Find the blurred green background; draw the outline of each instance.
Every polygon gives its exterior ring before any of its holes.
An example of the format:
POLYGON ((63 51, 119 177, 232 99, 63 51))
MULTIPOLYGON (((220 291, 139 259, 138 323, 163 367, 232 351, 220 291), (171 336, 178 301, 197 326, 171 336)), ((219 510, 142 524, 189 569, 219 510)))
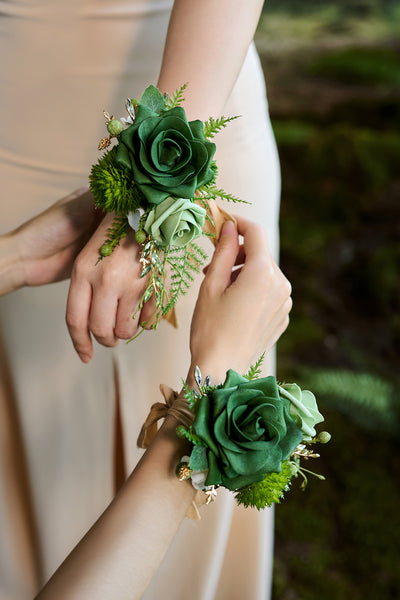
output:
POLYGON ((294 304, 289 328, 278 345, 278 378, 287 381, 298 381, 315 392, 333 438, 329 445, 319 447, 323 457, 308 467, 327 476, 325 483, 311 477, 306 492, 301 492, 298 480, 276 512, 276 528, 273 600, 383 600, 400 598, 400 482, 399 431, 400 277, 400 4, 391 0, 285 0, 270 0, 265 4, 256 39, 266 78, 271 115, 280 154, 282 171, 281 242, 281 266, 293 285, 294 304))

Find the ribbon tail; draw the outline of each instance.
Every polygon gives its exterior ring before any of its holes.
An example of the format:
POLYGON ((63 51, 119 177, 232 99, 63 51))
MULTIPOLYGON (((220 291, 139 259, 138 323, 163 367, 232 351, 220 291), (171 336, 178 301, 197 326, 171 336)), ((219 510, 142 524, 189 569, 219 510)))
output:
POLYGON ((171 325, 175 328, 178 328, 178 321, 176 313, 175 306, 173 306, 162 318, 171 325))
POLYGON ((208 205, 207 213, 212 222, 212 224, 209 219, 206 219, 203 228, 203 232, 210 234, 214 234, 210 239, 215 246, 216 246, 220 237, 222 229, 224 223, 228 221, 232 221, 236 228, 237 224, 236 219, 226 211, 218 205, 213 199, 207 201, 208 205))

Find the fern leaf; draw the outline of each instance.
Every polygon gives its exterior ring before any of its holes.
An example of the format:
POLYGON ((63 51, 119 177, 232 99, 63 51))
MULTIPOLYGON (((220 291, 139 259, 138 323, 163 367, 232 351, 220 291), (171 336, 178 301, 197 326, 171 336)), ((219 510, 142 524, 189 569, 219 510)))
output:
POLYGON ((126 216, 116 216, 113 220, 111 227, 107 229, 107 237, 105 241, 100 249, 99 257, 96 264, 101 261, 104 257, 109 256, 120 242, 122 238, 126 236, 128 232, 130 227, 126 216))
POLYGON ((188 401, 189 407, 192 411, 196 412, 197 402, 198 404, 199 397, 195 390, 189 388, 184 380, 182 380, 182 383, 184 391, 184 395, 187 401, 188 401))
POLYGON ((182 439, 185 438, 190 442, 196 445, 205 446, 204 442, 194 433, 193 428, 191 425, 189 429, 187 429, 182 425, 181 425, 176 428, 176 433, 178 437, 182 439))
POLYGON ((204 123, 204 136, 207 140, 211 138, 222 129, 226 127, 228 123, 240 117, 239 116, 227 117, 222 116, 217 119, 210 117, 209 120, 204 123))
POLYGON ((173 96, 169 97, 166 102, 166 108, 167 110, 171 109, 180 105, 184 100, 185 99, 183 95, 184 91, 187 87, 188 83, 185 83, 185 84, 180 87, 182 88, 180 88, 174 92, 173 96))
POLYGON ((183 248, 177 248, 171 247, 166 260, 171 269, 171 284, 169 301, 163 310, 163 314, 167 314, 171 308, 175 305, 180 296, 185 295, 191 283, 194 279, 194 273, 198 273, 207 258, 206 254, 196 243, 192 242, 183 248))
POLYGON ((229 193, 228 193, 214 185, 206 184, 208 185, 203 186, 198 190, 199 194, 198 198, 203 200, 207 200, 219 198, 235 203, 241 203, 250 204, 250 202, 241 199, 229 193))
POLYGON ((263 352, 261 356, 259 358, 254 365, 250 366, 248 373, 243 376, 249 380, 251 380, 256 379, 261 373, 261 366, 263 362, 265 356, 265 352, 263 352))

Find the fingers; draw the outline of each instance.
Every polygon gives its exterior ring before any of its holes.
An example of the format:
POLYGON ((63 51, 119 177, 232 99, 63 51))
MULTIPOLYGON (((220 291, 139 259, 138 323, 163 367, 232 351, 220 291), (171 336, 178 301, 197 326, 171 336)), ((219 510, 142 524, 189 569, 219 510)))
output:
POLYGON ((223 227, 220 239, 217 245, 211 262, 207 270, 206 278, 213 289, 223 292, 230 283, 232 269, 235 263, 239 248, 238 240, 238 236, 234 225, 231 221, 227 221, 223 227))
POLYGON ((104 346, 109 347, 114 347, 119 343, 119 339, 115 334, 114 330, 115 318, 118 306, 118 299, 111 288, 105 287, 100 292, 92 294, 92 301, 88 323, 89 329, 97 341, 104 346))
POLYGON ((152 295, 149 301, 145 303, 140 314, 137 319, 141 326, 145 329, 151 329, 151 327, 155 322, 156 319, 155 314, 155 310, 156 306, 155 299, 154 295, 152 295))
POLYGON ((93 346, 89 331, 88 324, 92 294, 92 289, 90 284, 86 280, 73 285, 73 275, 71 279, 71 284, 68 296, 66 314, 66 321, 69 333, 71 337, 74 347, 83 363, 87 363, 91 360, 93 353, 93 346))
POLYGON ((131 296, 125 296, 119 299, 117 308, 114 333, 117 338, 124 340, 128 340, 135 336, 137 332, 139 323, 138 316, 133 320, 133 316, 136 310, 136 298, 131 296))
POLYGON ((235 216, 237 223, 237 229, 239 234, 243 236, 243 245, 246 258, 252 258, 258 255, 261 249, 265 252, 269 252, 269 248, 267 235, 265 229, 261 226, 240 216, 235 216))

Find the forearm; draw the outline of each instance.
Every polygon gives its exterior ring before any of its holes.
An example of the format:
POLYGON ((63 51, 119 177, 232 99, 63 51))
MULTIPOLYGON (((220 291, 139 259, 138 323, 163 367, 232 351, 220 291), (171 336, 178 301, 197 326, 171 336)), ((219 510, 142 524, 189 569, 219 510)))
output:
POLYGON ((256 28, 263 4, 261 0, 205 0, 199 2, 194 0, 175 0, 170 20, 158 86, 162 92, 172 93, 184 83, 189 82, 188 87, 185 91, 185 109, 190 119, 206 119, 210 116, 219 116, 237 78, 256 28))
POLYGON ((24 283, 23 271, 19 255, 17 240, 15 235, 12 233, 0 236, 0 296, 11 292, 21 287, 24 283))
POLYGON ((98 598, 104 600, 126 597, 134 599, 140 598, 165 555, 186 512, 194 497, 195 491, 189 482, 179 482, 175 475, 175 466, 187 451, 186 442, 178 439, 175 432, 177 421, 169 416, 119 494, 58 570, 39 595, 38 599, 77 599, 98 598))

